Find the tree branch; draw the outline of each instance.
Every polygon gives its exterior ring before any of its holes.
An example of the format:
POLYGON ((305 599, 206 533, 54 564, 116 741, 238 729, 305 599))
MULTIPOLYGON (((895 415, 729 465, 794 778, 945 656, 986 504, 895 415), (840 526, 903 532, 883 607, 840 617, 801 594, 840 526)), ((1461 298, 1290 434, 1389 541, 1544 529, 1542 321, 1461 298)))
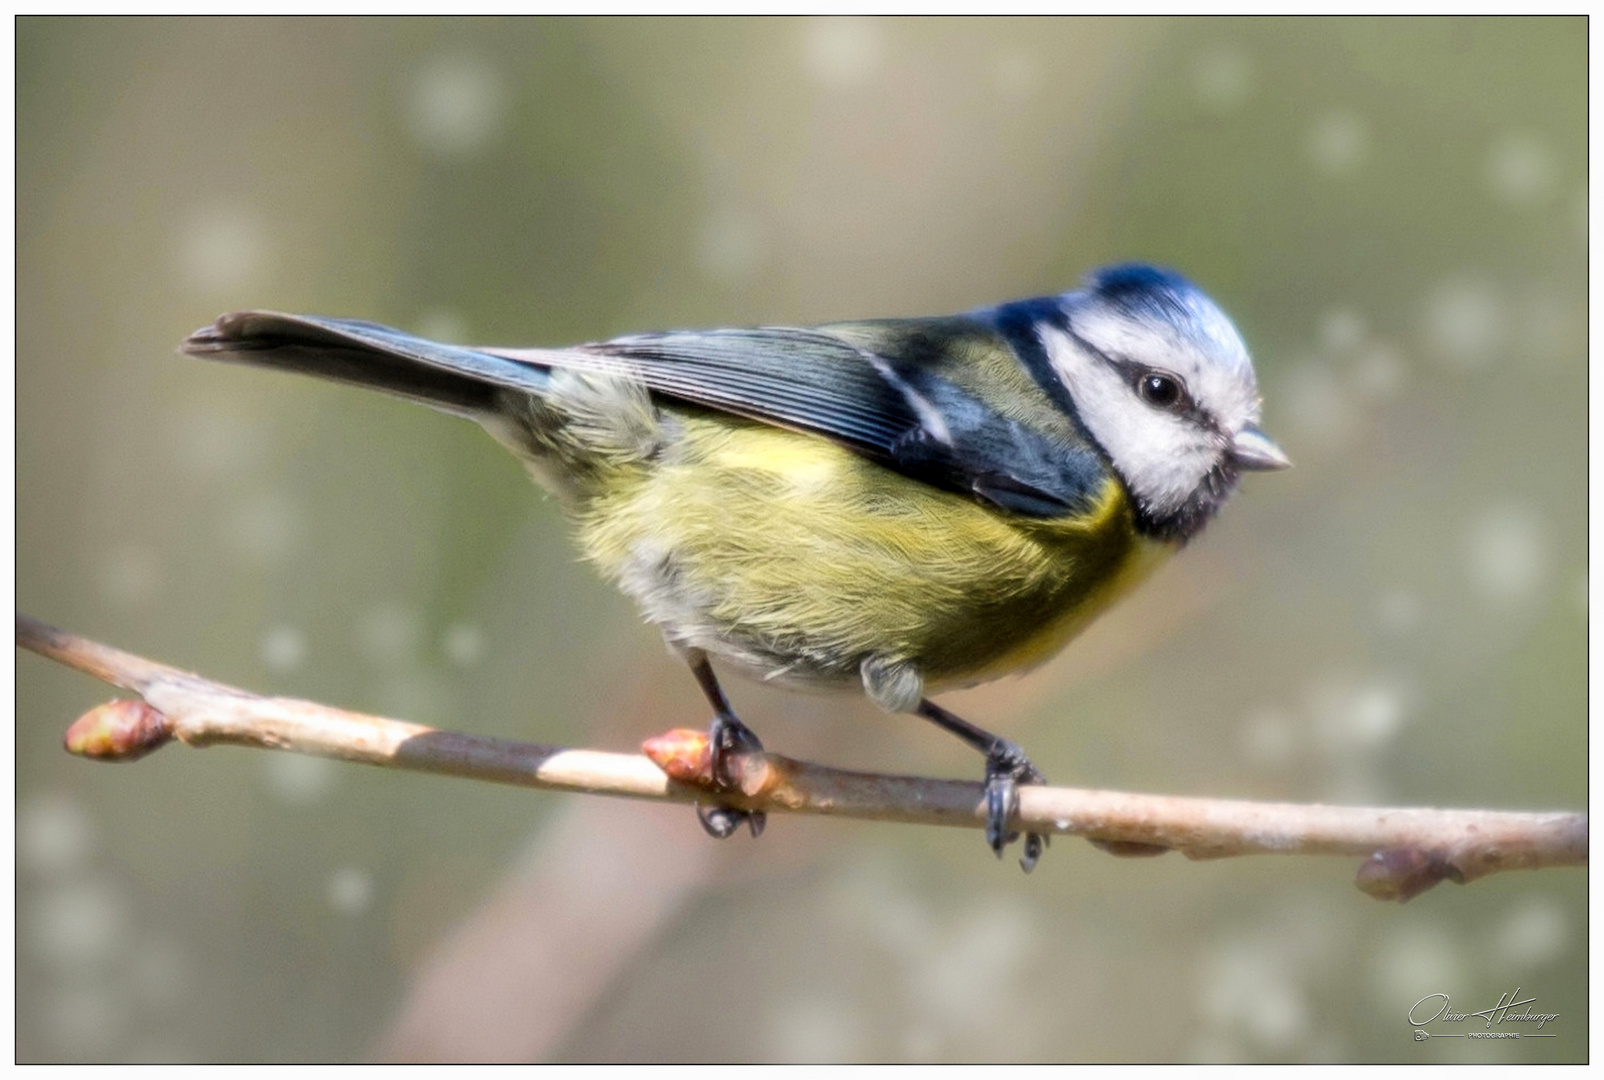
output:
MULTIPOLYGON (((70 726, 64 743, 71 753, 103 760, 135 760, 175 739, 194 747, 228 744, 298 752, 389 767, 532 787, 689 802, 712 799, 705 733, 677 730, 647 741, 644 756, 562 748, 466 735, 285 698, 261 697, 97 643, 17 614, 18 645, 139 695, 95 708, 70 726)), ((1250 854, 1365 855, 1355 884, 1376 898, 1405 901, 1445 879, 1462 883, 1502 870, 1586 865, 1586 814, 1346 807, 1189 798, 1030 785, 1022 788, 1014 829, 1080 835, 1115 855, 1148 855, 1176 848, 1195 860, 1250 854)), ((761 752, 738 755, 735 765, 740 791, 717 793, 716 801, 739 807, 937 825, 983 827, 986 812, 978 783, 843 771, 761 752)))

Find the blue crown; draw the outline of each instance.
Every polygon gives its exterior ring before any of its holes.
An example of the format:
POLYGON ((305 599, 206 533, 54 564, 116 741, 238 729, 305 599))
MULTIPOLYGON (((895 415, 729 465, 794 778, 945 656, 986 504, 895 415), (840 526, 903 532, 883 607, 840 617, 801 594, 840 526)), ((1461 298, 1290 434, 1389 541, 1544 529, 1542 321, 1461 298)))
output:
POLYGON ((1212 304, 1198 286, 1176 271, 1141 263, 1129 263, 1105 267, 1092 271, 1085 279, 1085 285, 1109 303, 1133 315, 1184 316, 1190 307, 1199 299, 1212 304))
POLYGON ((1167 325, 1202 347, 1216 360, 1233 367, 1251 367, 1251 362, 1237 329, 1229 318, 1200 287, 1176 271, 1141 263, 1128 263, 1101 268, 1090 273, 1084 280, 1089 296, 1107 304, 1133 319, 1167 325))

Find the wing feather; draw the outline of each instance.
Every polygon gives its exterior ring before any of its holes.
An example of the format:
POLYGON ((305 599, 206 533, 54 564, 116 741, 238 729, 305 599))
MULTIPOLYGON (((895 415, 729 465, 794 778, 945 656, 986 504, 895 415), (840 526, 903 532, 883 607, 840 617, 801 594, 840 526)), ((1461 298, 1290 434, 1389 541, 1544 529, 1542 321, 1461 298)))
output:
MULTIPOLYGON (((548 365, 632 376, 665 397, 831 438, 880 463, 925 482, 1030 517, 1058 517, 1091 507, 1101 495, 1107 468, 1092 448, 1059 432, 1045 432, 1002 413, 938 371, 941 355, 923 339, 917 349, 899 348, 896 338, 882 336, 874 348, 820 329, 762 328, 639 335, 566 350, 486 350, 493 354, 548 365)), ((992 335, 995 349, 1011 350, 1002 336, 992 335)))
POLYGON ((638 378, 656 393, 765 422, 825 435, 884 460, 897 438, 919 422, 906 399, 881 377, 867 353, 829 333, 788 327, 638 335, 566 350, 486 350, 498 355, 549 365, 620 374, 638 378))
MULTIPOLYGON (((830 438, 882 465, 924 482, 1018 514, 1054 518, 1087 509, 1101 496, 1107 468, 1090 444, 1016 419, 942 373, 942 364, 959 363, 931 345, 931 340, 880 332, 897 323, 843 325, 844 337, 824 329, 768 328, 640 335, 566 349, 512 349, 443 345, 371 322, 245 311, 224 316, 186 341, 186 352, 247 364, 288 368, 410 397, 464 416, 482 416, 498 407, 497 388, 544 394, 554 367, 638 379, 656 396, 830 438)), ((1005 338, 990 335, 995 348, 1018 360, 1005 338)))

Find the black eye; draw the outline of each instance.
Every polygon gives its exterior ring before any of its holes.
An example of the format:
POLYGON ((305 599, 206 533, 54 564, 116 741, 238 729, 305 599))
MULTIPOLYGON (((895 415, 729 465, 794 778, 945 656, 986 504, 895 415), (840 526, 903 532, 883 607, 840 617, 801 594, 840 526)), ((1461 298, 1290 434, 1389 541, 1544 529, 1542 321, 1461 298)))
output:
POLYGON ((1169 410, 1175 409, 1184 404, 1185 394, 1180 381, 1173 376, 1158 372, 1147 372, 1141 376, 1137 384, 1137 391, 1143 400, 1154 407, 1169 410))

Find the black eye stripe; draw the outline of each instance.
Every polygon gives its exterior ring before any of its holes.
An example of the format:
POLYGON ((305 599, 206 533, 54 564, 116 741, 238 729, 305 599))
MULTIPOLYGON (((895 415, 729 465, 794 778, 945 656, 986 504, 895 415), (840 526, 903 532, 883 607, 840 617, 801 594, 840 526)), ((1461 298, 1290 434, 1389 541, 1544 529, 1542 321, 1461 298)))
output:
POLYGON ((1213 432, 1222 439, 1229 437, 1217 420, 1192 398, 1183 378, 1170 371, 1152 368, 1123 356, 1109 353, 1099 348, 1069 327, 1067 331, 1076 344, 1114 369, 1140 394, 1139 382, 1143 376, 1154 374, 1174 379, 1181 389, 1181 402, 1166 411, 1189 420, 1198 426, 1213 432))
POLYGON ((1177 374, 1163 369, 1156 369, 1125 358, 1108 357, 1104 358, 1127 378, 1141 400, 1151 406, 1190 421, 1200 427, 1217 432, 1221 431, 1219 424, 1192 396, 1184 378, 1177 374), (1153 400, 1143 388, 1149 379, 1158 379, 1173 384, 1176 393, 1172 400, 1166 394, 1164 400, 1153 400))

